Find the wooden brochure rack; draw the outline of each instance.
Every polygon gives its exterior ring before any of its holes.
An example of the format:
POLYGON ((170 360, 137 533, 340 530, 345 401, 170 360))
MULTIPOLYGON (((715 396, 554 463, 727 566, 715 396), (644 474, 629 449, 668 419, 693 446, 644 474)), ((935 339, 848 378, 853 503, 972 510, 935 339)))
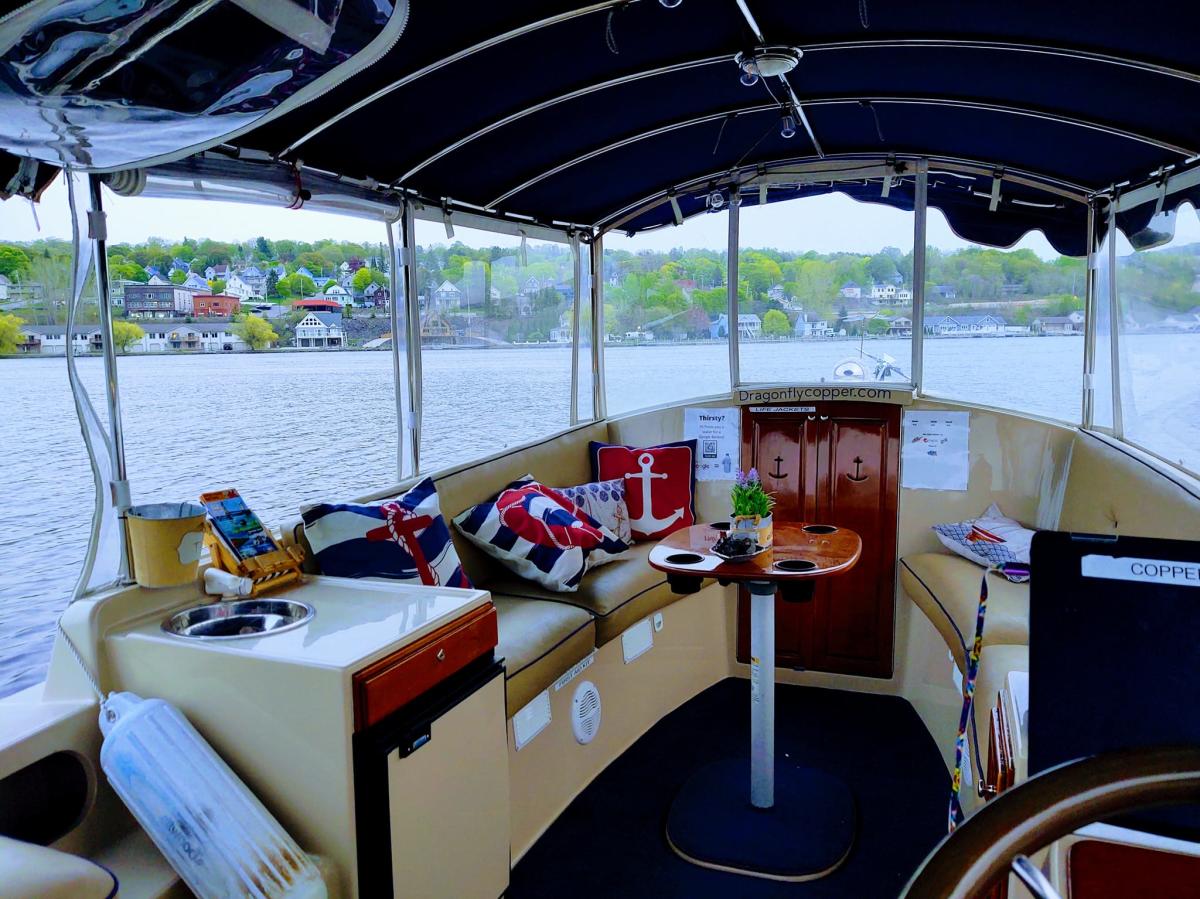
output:
POLYGON ((242 560, 237 559, 214 533, 211 522, 205 522, 204 542, 208 546, 214 566, 238 576, 250 578, 254 584, 250 596, 256 597, 275 589, 300 581, 302 574, 301 568, 304 558, 303 550, 297 546, 290 546, 280 550, 242 560))

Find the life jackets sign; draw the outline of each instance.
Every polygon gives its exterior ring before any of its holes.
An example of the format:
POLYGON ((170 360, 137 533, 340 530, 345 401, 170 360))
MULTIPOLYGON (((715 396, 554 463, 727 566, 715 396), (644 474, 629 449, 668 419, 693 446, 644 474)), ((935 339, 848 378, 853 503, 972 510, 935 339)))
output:
POLYGON ((639 541, 660 539, 678 530, 695 524, 694 494, 697 441, 693 439, 669 444, 640 448, 591 442, 589 446, 594 480, 624 479, 633 540, 639 541))

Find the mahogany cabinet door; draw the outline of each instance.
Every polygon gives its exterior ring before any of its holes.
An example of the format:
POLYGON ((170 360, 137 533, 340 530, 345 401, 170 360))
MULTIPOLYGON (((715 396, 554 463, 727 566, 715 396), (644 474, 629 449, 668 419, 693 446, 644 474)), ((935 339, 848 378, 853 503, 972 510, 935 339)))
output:
POLYGON ((829 404, 828 419, 819 420, 817 505, 823 521, 856 530, 864 545, 858 564, 845 574, 819 581, 814 597, 813 669, 881 677, 892 676, 895 556, 898 494, 899 407, 888 405, 829 404))
MULTIPOLYGON (((788 603, 776 598, 776 659, 778 667, 801 667, 831 672, 886 677, 892 674, 896 517, 897 513, 900 407, 882 404, 822 403, 811 413, 743 413, 743 466, 757 468, 766 489, 776 495, 775 519, 830 523, 854 529, 863 538, 863 553, 857 566, 848 573, 819 581, 812 602, 788 603)), ((745 589, 739 590, 738 660, 749 660, 749 604, 745 589)))

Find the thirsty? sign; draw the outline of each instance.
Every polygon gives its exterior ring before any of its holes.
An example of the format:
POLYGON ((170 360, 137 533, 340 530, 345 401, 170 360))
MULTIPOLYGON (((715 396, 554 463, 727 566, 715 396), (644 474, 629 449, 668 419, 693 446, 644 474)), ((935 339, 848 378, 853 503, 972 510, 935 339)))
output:
POLYGON ((735 408, 686 408, 684 422, 684 438, 697 440, 697 450, 695 464, 695 476, 698 481, 732 480, 739 465, 740 444, 739 435, 739 410, 735 408))

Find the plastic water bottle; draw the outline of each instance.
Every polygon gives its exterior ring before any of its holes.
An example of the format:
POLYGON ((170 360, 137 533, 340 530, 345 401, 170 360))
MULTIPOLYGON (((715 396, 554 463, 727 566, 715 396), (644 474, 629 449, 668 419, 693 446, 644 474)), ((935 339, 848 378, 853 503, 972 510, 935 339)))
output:
POLYGON ((100 725, 104 737, 100 763, 111 785, 190 889, 202 899, 327 899, 327 890, 316 867, 262 804, 175 707, 160 699, 144 699, 130 692, 110 693, 101 706, 100 725))

